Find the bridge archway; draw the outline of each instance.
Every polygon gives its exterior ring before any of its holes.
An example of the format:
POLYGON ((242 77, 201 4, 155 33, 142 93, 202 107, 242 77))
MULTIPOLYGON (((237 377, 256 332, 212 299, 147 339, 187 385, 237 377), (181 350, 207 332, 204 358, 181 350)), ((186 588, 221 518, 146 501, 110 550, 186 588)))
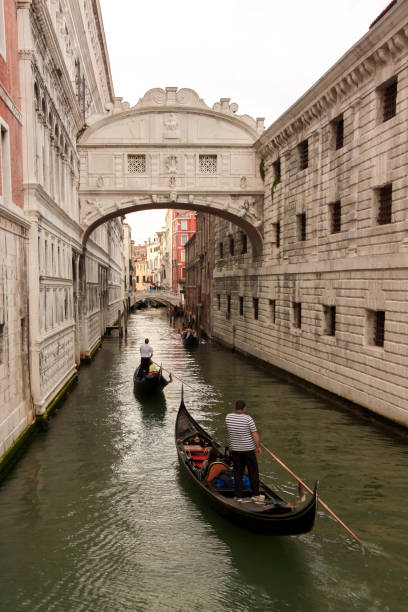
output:
POLYGON ((193 89, 168 88, 151 90, 133 107, 118 97, 104 115, 93 116, 88 121, 88 127, 78 141, 81 167, 80 176, 80 222, 83 229, 83 244, 84 248, 92 231, 107 220, 130 213, 144 210, 173 208, 206 212, 231 221, 242 229, 251 241, 254 254, 259 255, 262 249, 263 223, 263 183, 260 173, 259 159, 253 145, 263 130, 263 119, 254 120, 247 115, 237 115, 238 106, 223 97, 210 109, 193 89))

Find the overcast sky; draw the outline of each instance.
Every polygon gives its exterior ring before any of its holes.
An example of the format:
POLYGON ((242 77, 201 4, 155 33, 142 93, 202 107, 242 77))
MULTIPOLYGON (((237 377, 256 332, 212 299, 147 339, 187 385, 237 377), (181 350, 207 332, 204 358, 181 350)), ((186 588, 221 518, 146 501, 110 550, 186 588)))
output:
MULTIPOLYGON (((390 0, 207 0, 151 0, 144 2, 137 0, 100 0, 110 60, 115 93, 133 106, 151 88, 172 86, 193 88, 210 107, 222 97, 228 97, 239 105, 238 114, 248 114, 254 117, 265 117, 266 128, 275 120, 309 88, 368 31, 369 25, 388 4, 390 0)), ((132 237, 138 244, 151 236, 164 224, 165 211, 148 211, 128 215, 127 220, 132 228, 132 237)))

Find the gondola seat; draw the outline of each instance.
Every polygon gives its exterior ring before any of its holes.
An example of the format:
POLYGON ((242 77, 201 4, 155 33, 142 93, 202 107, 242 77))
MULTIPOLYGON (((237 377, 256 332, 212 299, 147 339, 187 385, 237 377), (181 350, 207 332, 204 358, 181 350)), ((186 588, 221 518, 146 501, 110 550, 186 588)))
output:
POLYGON ((212 481, 222 472, 231 469, 229 465, 222 461, 215 461, 210 465, 206 479, 207 483, 212 481))

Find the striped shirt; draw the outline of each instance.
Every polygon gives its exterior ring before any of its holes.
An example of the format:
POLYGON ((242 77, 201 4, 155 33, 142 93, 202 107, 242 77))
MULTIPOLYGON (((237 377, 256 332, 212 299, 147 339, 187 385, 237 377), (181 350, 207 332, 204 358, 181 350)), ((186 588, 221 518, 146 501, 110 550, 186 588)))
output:
POLYGON ((256 426, 253 419, 248 414, 235 412, 233 413, 229 413, 226 417, 226 424, 228 431, 230 443, 230 449, 233 451, 240 451, 242 452, 255 450, 256 446, 251 432, 257 432, 256 426))

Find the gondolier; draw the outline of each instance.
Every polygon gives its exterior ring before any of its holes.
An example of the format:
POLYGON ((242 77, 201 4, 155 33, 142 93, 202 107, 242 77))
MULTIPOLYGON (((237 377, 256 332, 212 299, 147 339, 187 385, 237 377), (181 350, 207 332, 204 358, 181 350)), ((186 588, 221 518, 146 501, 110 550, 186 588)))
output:
POLYGON ((153 347, 149 344, 149 340, 147 337, 144 342, 140 347, 141 360, 140 367, 141 373, 149 373, 149 367, 151 362, 151 358, 153 355, 153 347))
POLYGON ((226 417, 226 424, 229 436, 231 456, 233 461, 233 466, 235 485, 235 494, 237 501, 242 500, 242 492, 243 488, 242 479, 247 466, 252 492, 252 498, 255 502, 260 500, 259 493, 259 475, 257 459, 256 455, 261 455, 260 438, 253 418, 246 413, 246 403, 242 400, 237 400, 235 406, 235 413, 229 413, 226 417))

